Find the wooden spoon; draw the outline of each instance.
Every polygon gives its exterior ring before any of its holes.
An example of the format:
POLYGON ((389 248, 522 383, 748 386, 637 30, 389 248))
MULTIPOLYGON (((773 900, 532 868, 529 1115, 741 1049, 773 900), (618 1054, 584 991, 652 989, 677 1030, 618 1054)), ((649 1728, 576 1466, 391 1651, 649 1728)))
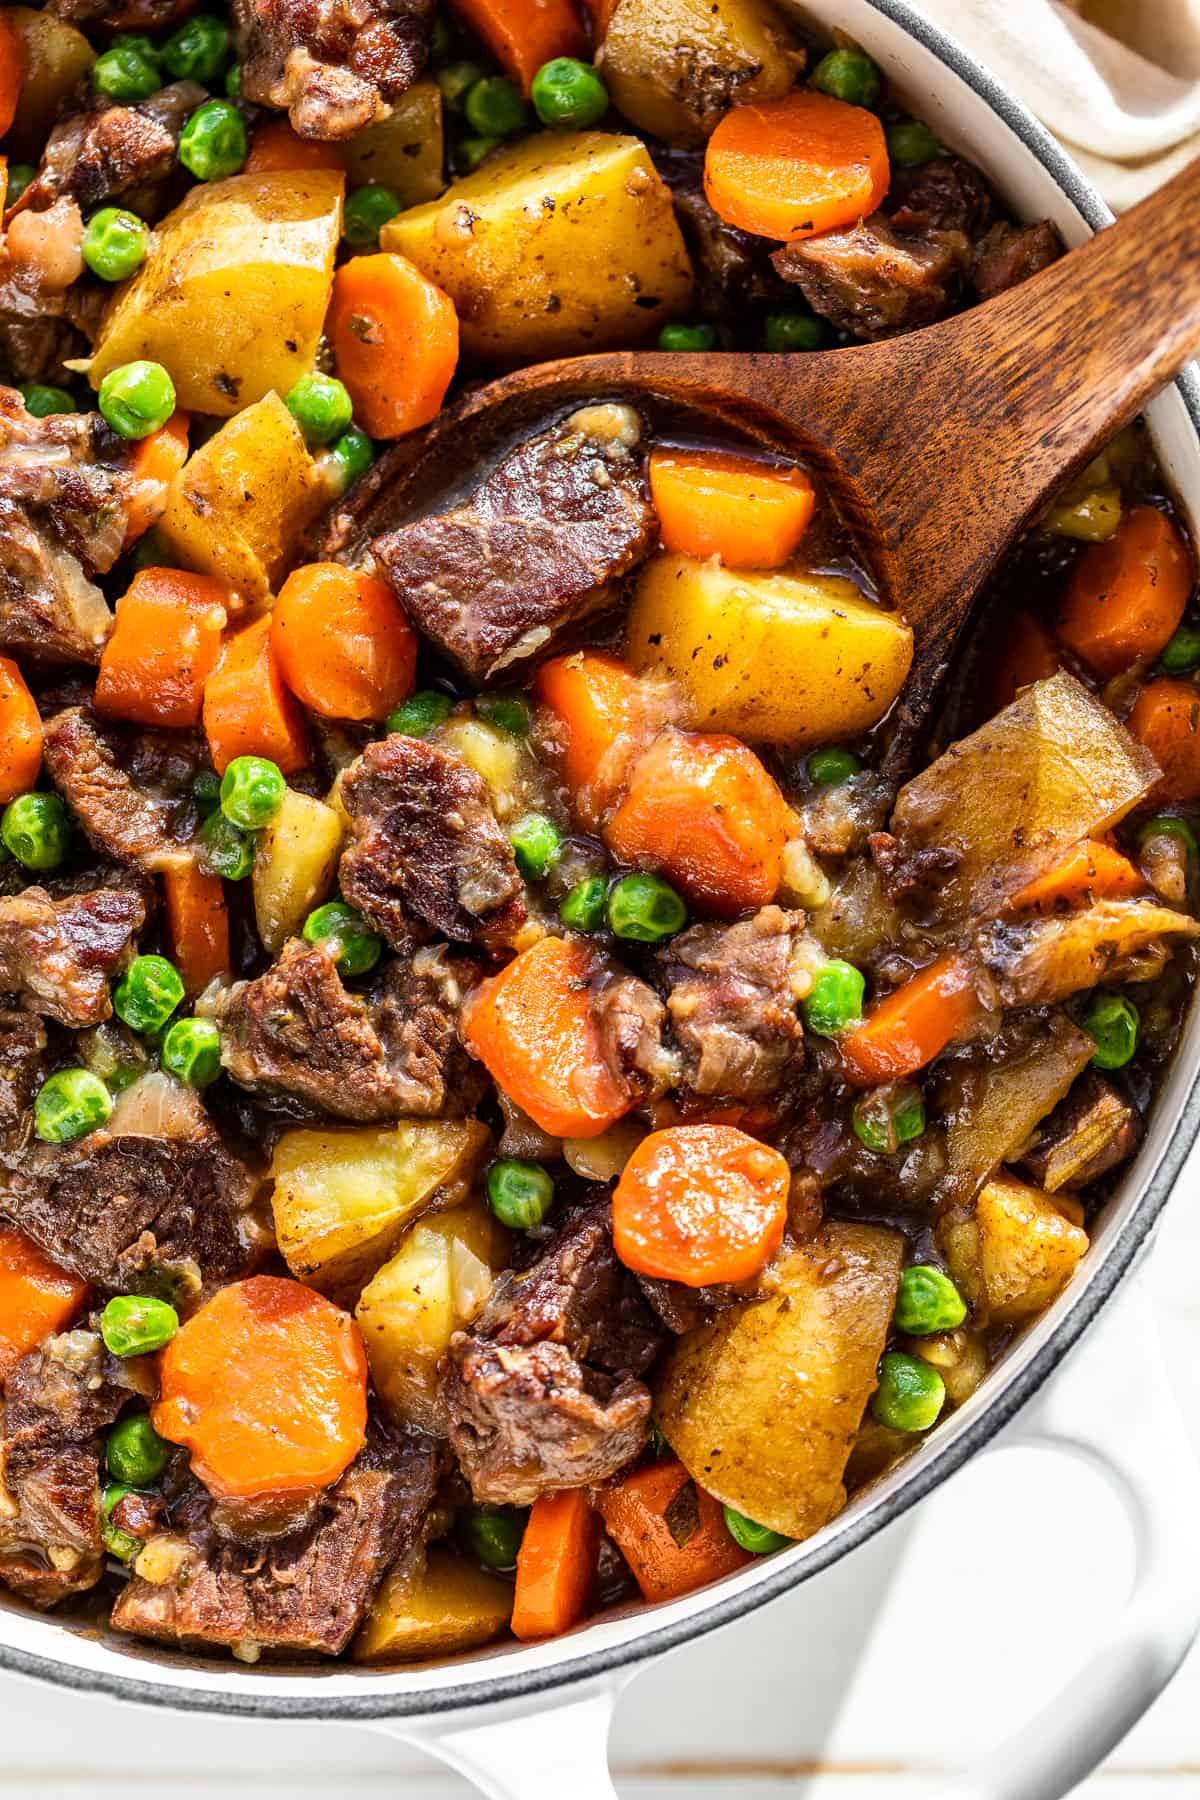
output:
POLYGON ((1200 158, 1109 228, 1022 285, 938 324, 887 341, 817 354, 615 352, 526 367, 466 395, 425 433, 396 445, 375 468, 326 547, 344 550, 431 508, 430 495, 538 421, 588 397, 625 398, 693 424, 699 416, 806 460, 829 483, 883 595, 914 626, 915 662, 893 724, 889 765, 898 774, 926 720, 955 645, 983 583, 1050 497, 1200 349, 1200 158))

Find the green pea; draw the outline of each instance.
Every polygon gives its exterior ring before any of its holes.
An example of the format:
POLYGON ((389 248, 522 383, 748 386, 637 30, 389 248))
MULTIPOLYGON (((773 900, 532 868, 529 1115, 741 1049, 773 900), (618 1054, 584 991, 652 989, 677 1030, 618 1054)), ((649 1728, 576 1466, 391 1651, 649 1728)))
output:
POLYGON ((222 777, 220 789, 220 802, 222 813, 230 823, 246 831, 258 830, 270 824, 280 810, 286 791, 286 782, 278 766, 270 759, 245 754, 231 760, 222 777))
POLYGON ((210 99, 202 104, 190 117, 181 135, 178 152, 180 163, 200 181, 218 180, 236 174, 244 166, 249 147, 245 123, 235 105, 228 100, 210 99))
POLYGON ((447 695, 431 690, 415 692, 390 714, 386 723, 387 732, 423 738, 448 717, 453 703, 447 695))
POLYGON ((131 44, 117 42, 97 58, 92 68, 91 79, 95 89, 117 103, 124 105, 138 102, 157 92, 162 85, 159 71, 154 62, 131 44))
POLYGON ((861 1097, 856 1103, 852 1115, 852 1124, 856 1134, 865 1147, 877 1154, 890 1154, 922 1135, 926 1124, 925 1106, 920 1090, 908 1083, 898 1086, 882 1086, 861 1097))
POLYGON ((467 93, 484 75, 483 69, 477 62, 467 59, 461 59, 447 64, 438 71, 436 78, 445 104, 452 110, 460 110, 467 93))
POLYGON ((862 1015, 865 986, 863 974, 852 965, 838 958, 829 962, 815 975, 811 991, 802 1003, 804 1021, 808 1029, 816 1035, 832 1037, 840 1034, 859 1021, 862 1015))
POLYGON ((141 56, 156 68, 160 67, 162 60, 162 46, 146 33, 123 33, 113 39, 110 47, 130 50, 141 56))
POLYGON ((1190 626, 1182 626, 1173 635, 1161 653, 1160 662, 1165 669, 1172 673, 1187 673, 1200 666, 1200 629, 1190 626))
POLYGON ((607 909, 610 928, 617 937, 631 941, 657 943, 675 935, 686 923, 687 913, 683 898, 664 880, 655 874, 638 872, 624 877, 614 885, 608 896, 607 909))
POLYGON ((1156 836, 1168 836, 1177 839, 1184 847, 1189 859, 1194 862, 1200 854, 1195 834, 1184 819, 1171 815, 1157 815, 1142 825, 1138 835, 1139 846, 1156 836))
POLYGON ((669 352, 703 352, 711 350, 716 345, 716 329, 710 324, 667 323, 661 328, 657 341, 658 349, 669 352))
POLYGON ((162 52, 162 62, 174 80, 191 80, 206 86, 212 86, 226 65, 230 51, 230 29, 224 21, 210 15, 199 14, 185 21, 166 39, 162 52))
POLYGON ((122 1563, 130 1563, 138 1556, 144 1546, 142 1540, 114 1523, 111 1516, 117 1503, 137 1490, 126 1484, 113 1484, 106 1487, 102 1493, 100 1506, 101 1522, 101 1540, 106 1551, 122 1563))
POLYGON ((489 75, 474 83, 466 92, 463 106, 466 120, 472 131, 481 136, 507 137, 521 130, 528 122, 528 108, 517 87, 505 76, 489 75))
POLYGON ((139 360, 113 368, 102 379, 98 393, 98 408, 108 424, 121 436, 129 440, 141 440, 162 427, 176 410, 176 396, 174 385, 168 371, 158 362, 139 360))
POLYGON ((531 88, 533 106, 542 125, 585 130, 596 125, 604 116, 609 106, 608 90, 592 65, 570 57, 558 57, 542 65, 535 74, 531 88))
POLYGON ((346 243, 357 252, 378 249, 380 233, 383 226, 402 210, 398 195, 380 183, 369 183, 355 189, 347 198, 344 205, 342 235, 346 243))
POLYGON ((488 1200, 494 1214, 501 1223, 514 1230, 529 1229, 539 1224, 551 1207, 554 1197, 554 1183, 548 1172, 539 1164, 516 1159, 506 1159, 494 1163, 488 1173, 486 1185, 488 1200))
POLYGON ((193 800, 201 814, 206 817, 219 806, 220 780, 215 771, 206 769, 198 772, 192 783, 193 800))
POLYGON ((460 139, 455 152, 455 169, 461 172, 470 172, 476 168, 499 147, 502 141, 499 137, 491 136, 470 135, 460 139))
POLYGON ((770 353, 810 352, 822 349, 829 340, 829 329, 825 322, 814 315, 797 308, 780 308, 766 314, 763 327, 764 347, 770 353))
POLYGON ((858 49, 838 48, 829 52, 819 60, 810 77, 812 86, 846 103, 868 108, 872 108, 879 97, 881 82, 879 68, 870 56, 858 49))
POLYGON ((1139 1012, 1133 1003, 1122 995, 1105 994, 1094 997, 1083 1017, 1084 1028, 1097 1044, 1091 1060, 1101 1070, 1115 1070, 1123 1067, 1132 1059, 1137 1047, 1140 1024, 1139 1012))
POLYGON ((603 923, 606 909, 607 885, 602 876, 590 876, 574 885, 560 903, 559 914, 561 921, 572 929, 587 932, 598 930, 603 923))
POLYGON ((31 417, 42 418, 57 414, 72 413, 77 410, 75 401, 69 392, 60 387, 35 383, 23 385, 19 390, 26 410, 31 417))
POLYGON ((175 1447, 156 1432, 147 1413, 139 1413, 122 1418, 111 1428, 105 1443, 105 1460, 108 1471, 117 1483, 123 1483, 133 1488, 145 1488, 156 1482, 167 1466, 175 1447))
POLYGON ((518 870, 526 881, 537 882, 544 878, 561 853, 562 841, 561 833, 550 819, 540 814, 529 814, 510 827, 509 836, 518 870))
POLYGON ((117 1357, 129 1357, 148 1353, 161 1349, 176 1335, 179 1325, 178 1315, 170 1304, 155 1297, 135 1295, 122 1295, 109 1300, 101 1315, 100 1332, 107 1349, 117 1357))
POLYGON ((890 161, 903 167, 917 167, 946 154, 945 147, 930 128, 922 122, 912 119, 891 124, 886 127, 885 135, 890 161))
POLYGON ((475 710, 478 716, 487 722, 515 736, 527 736, 531 725, 532 716, 529 704, 522 696, 515 694, 480 695, 475 702, 475 710))
POLYGON ((460 1516, 459 1528, 466 1546, 484 1566, 499 1571, 507 1571, 515 1568, 524 1530, 524 1517, 513 1509, 479 1504, 460 1516))
POLYGON ((37 168, 30 163, 9 163, 6 196, 6 206, 13 206, 37 177, 37 168))
POLYGON ((788 1546, 792 1540, 747 1518, 727 1504, 723 1509, 725 1525, 730 1535, 741 1548, 754 1555, 770 1554, 788 1546))
POLYGON ((96 1075, 83 1067, 56 1071, 41 1085, 34 1102, 34 1128, 37 1136, 46 1143, 72 1142, 105 1124, 112 1112, 113 1104, 109 1091, 96 1075))
POLYGON ((303 376, 286 394, 285 404, 300 427, 310 448, 328 444, 345 432, 351 422, 353 407, 348 391, 339 379, 315 372, 303 376))
POLYGON ((829 787, 842 785, 858 772, 861 766, 859 758, 849 751, 837 746, 831 746, 814 751, 807 760, 806 768, 810 780, 818 786, 829 787))
POLYGON ((163 1069, 187 1085, 198 1088, 210 1085, 220 1074, 221 1066, 219 1029, 212 1021, 189 1016, 176 1020, 170 1027, 163 1040, 160 1055, 163 1069))
POLYGON ((882 1358, 879 1369, 879 1384, 871 1402, 871 1411, 879 1422, 892 1429, 905 1432, 922 1432, 932 1426, 940 1415, 945 1399, 945 1387, 941 1375, 925 1361, 901 1352, 888 1352, 882 1358))
POLYGON ((967 1312, 965 1301, 953 1281, 941 1269, 928 1265, 914 1265, 904 1270, 901 1275, 894 1316, 897 1329, 909 1335, 918 1336, 957 1329, 965 1320, 967 1312))
POLYGON ((352 425, 331 444, 327 453, 335 487, 339 494, 345 493, 374 463, 376 456, 375 446, 371 439, 356 426, 352 425))
POLYGON ((56 869, 68 854, 72 835, 70 822, 65 805, 56 793, 31 792, 20 796, 10 802, 0 819, 0 839, 13 857, 27 869, 38 873, 56 869))
POLYGON ((236 882, 247 878, 252 872, 255 859, 255 843, 254 838, 231 823, 219 808, 205 819, 199 834, 200 852, 198 861, 203 872, 236 882))
POLYGON ((302 929, 302 937, 312 945, 326 945, 333 950, 337 966, 344 976, 353 977, 365 974, 375 967, 382 953, 383 941, 356 909, 343 902, 330 902, 318 908, 308 915, 302 929))
POLYGON ((232 102, 241 99, 242 77, 242 70, 241 65, 236 63, 231 66, 226 75, 224 85, 225 94, 232 102))
POLYGON ((155 1033, 161 1030, 184 998, 184 986, 178 972, 166 958, 156 954, 136 956, 115 987, 112 996, 113 1009, 119 1019, 133 1030, 143 1034, 155 1033))
POLYGON ((87 267, 102 280, 115 282, 125 279, 140 267, 148 251, 150 234, 145 222, 134 213, 118 207, 106 207, 95 213, 88 223, 83 239, 82 254, 87 267))

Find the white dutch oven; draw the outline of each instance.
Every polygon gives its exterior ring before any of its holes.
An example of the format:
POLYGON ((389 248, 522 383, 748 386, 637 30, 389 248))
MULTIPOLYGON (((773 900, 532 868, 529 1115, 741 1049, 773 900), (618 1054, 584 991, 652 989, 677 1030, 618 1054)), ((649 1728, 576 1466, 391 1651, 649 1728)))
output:
MULTIPOLYGON (((1168 1681, 1195 1635, 1200 1613, 1200 1573, 1194 1543, 1200 1483, 1161 1381, 1146 1380, 1146 1331, 1123 1298, 1117 1323, 1090 1335, 1082 1381, 1074 1348, 1133 1269, 1200 1127, 1200 1008, 1194 1006, 1143 1147, 1128 1171, 1070 1288, 964 1406, 909 1459, 811 1540, 673 1604, 628 1609, 543 1645, 505 1647, 430 1667, 373 1673, 348 1666, 244 1669, 227 1659, 182 1657, 8 1604, 0 1605, 0 1668, 137 1703, 219 1714, 357 1722, 424 1746, 499 1800, 612 1800, 605 1759, 608 1724, 616 1694, 646 1660, 733 1620, 805 1581, 883 1528, 984 1447, 1039 1440, 1085 1456, 1108 1474, 1127 1507, 1138 1545, 1137 1574, 1127 1608, 1086 1667, 1035 1721, 941 1791, 947 1800, 1058 1800, 1109 1752, 1168 1681), (1141 1385, 1128 1404, 1115 1403, 1123 1345, 1132 1332, 1139 1343, 1141 1385)), ((879 61, 917 114, 982 166, 1019 217, 1050 217, 1072 246, 1109 220, 1102 202, 1034 119, 976 62, 900 0, 811 0, 801 10, 812 23, 845 29, 879 61)), ((1159 456, 1195 531, 1200 525, 1200 386, 1191 370, 1149 410, 1159 456)))

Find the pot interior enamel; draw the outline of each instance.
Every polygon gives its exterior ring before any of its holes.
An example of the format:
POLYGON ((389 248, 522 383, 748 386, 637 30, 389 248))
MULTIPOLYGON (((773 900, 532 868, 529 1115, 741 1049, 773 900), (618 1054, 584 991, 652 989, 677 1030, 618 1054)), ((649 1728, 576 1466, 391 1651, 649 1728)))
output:
MULTIPOLYGON (((13 1601, 0 1603, 0 1666, 73 1686, 145 1703, 229 1713, 336 1718, 411 1717, 536 1695, 661 1651, 739 1615, 797 1584, 856 1546, 920 1498, 991 1437, 1050 1375, 1133 1263, 1169 1193, 1200 1123, 1200 1009, 1193 1005, 1142 1146, 1094 1233, 1091 1248, 1068 1290, 1011 1351, 974 1396, 896 1470, 852 1501, 842 1515, 814 1538, 670 1605, 628 1608, 543 1645, 501 1647, 440 1664, 380 1673, 341 1663, 324 1667, 240 1666, 226 1657, 183 1657, 99 1630, 91 1620, 38 1616, 13 1601)), ((812 0, 792 10, 810 24, 845 29, 881 62, 914 111, 948 143, 980 163, 1018 217, 1053 219, 1068 245, 1078 244, 1108 217, 1101 202, 1040 127, 979 67, 899 0, 812 0)), ((1154 403, 1148 414, 1160 460, 1194 531, 1200 526, 1200 385, 1191 371, 1154 403)))

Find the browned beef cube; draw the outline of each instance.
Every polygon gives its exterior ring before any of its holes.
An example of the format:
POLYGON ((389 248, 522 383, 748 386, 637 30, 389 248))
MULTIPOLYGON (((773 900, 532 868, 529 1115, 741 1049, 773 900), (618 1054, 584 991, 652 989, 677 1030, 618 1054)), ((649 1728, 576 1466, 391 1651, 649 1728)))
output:
POLYGON ((143 895, 133 887, 108 886, 55 901, 43 887, 32 886, 15 895, 0 899, 0 991, 19 994, 26 1008, 72 1027, 88 1027, 111 1016, 109 980, 128 960, 133 940, 146 919, 143 895))
POLYGON ((391 110, 388 105, 410 87, 425 65, 435 9, 434 0, 359 0, 352 6, 341 0, 234 0, 233 12, 242 69, 241 92, 244 99, 289 111, 292 126, 301 136, 322 139, 345 139, 391 110))
POLYGON ((787 245, 771 257, 778 274, 799 286, 812 310, 859 338, 875 340, 897 335, 945 316, 956 305, 969 255, 969 242, 961 232, 931 232, 925 238, 899 236, 880 212, 865 221, 787 245))

